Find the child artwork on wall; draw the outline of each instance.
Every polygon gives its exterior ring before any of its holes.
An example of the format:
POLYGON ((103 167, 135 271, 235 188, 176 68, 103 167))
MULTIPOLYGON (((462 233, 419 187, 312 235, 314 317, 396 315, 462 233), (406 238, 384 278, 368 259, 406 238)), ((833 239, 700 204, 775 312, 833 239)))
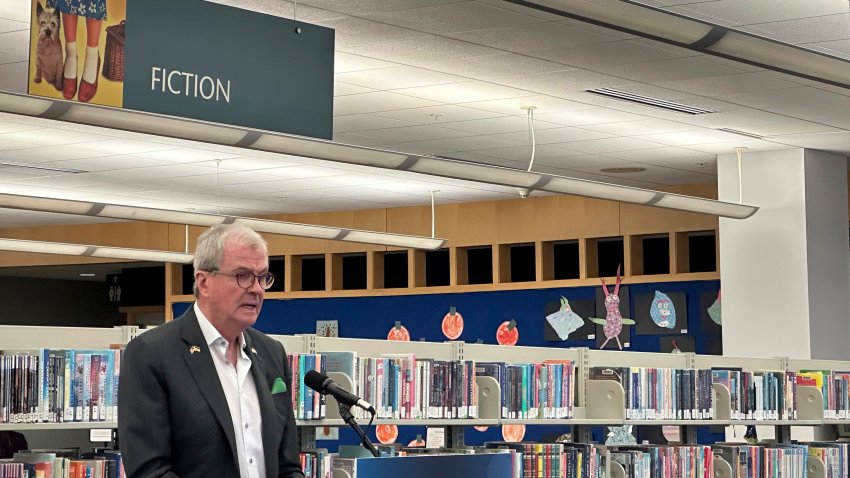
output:
POLYGON ((450 340, 455 340, 459 338, 463 331, 464 327, 464 321, 462 315, 457 311, 455 307, 450 307, 449 311, 443 318, 441 326, 444 336, 450 340))
POLYGON ((389 334, 388 332, 387 340, 398 341, 410 341, 410 334, 408 330, 402 325, 400 321, 396 321, 394 327, 390 329, 389 334))
POLYGON ((512 320, 501 323, 496 332, 496 337, 498 345, 513 346, 518 342, 519 335, 519 331, 516 320, 512 319, 512 320))
POLYGON ((622 426, 609 426, 609 431, 604 445, 633 445, 638 443, 632 432, 632 425, 624 425, 622 426))
POLYGON ((611 339, 615 339, 620 350, 624 348, 619 336, 623 331, 623 324, 631 325, 635 323, 632 319, 623 318, 620 309, 620 298, 619 293, 622 280, 620 276, 620 267, 618 266, 617 271, 615 289, 610 292, 603 278, 601 278, 602 288, 605 294, 604 305, 606 312, 606 319, 590 318, 591 321, 602 326, 605 339, 599 349, 604 349, 611 339))
POLYGON ((659 327, 663 327, 669 329, 673 329, 676 324, 676 309, 674 304, 670 298, 662 292, 655 290, 655 296, 650 307, 650 315, 654 323, 659 327))
POLYGON ((339 329, 337 320, 316 320, 316 335, 322 337, 339 337, 339 329))
POLYGON ((687 293, 678 291, 663 292, 656 289, 652 292, 639 293, 634 296, 634 319, 636 323, 636 335, 688 334, 687 293))
POLYGON ((709 316, 713 322, 719 325, 722 325, 721 302, 721 295, 722 291, 718 291, 717 297, 713 304, 707 309, 709 316))
POLYGON ((561 341, 567 340, 571 334, 581 328, 585 322, 571 307, 568 300, 564 296, 560 296, 560 306, 559 310, 546 316, 546 321, 556 333, 558 337, 561 341))

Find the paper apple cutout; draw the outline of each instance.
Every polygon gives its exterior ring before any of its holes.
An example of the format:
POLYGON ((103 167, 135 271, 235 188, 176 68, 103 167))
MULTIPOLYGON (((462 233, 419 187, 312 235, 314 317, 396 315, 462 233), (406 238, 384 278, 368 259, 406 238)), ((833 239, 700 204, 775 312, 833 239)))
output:
POLYGON ((417 435, 417 437, 413 440, 409 442, 407 446, 410 447, 425 447, 426 443, 426 442, 422 437, 421 435, 417 435))
POLYGON ((516 321, 514 320, 504 322, 497 328, 496 337, 498 344, 508 346, 514 346, 518 342, 519 334, 516 321))
POLYGON ((398 429, 396 425, 378 425, 376 428, 376 436, 379 442, 383 444, 390 444, 395 442, 398 436, 398 429))
POLYGON ((448 313, 444 317, 442 321, 442 331, 445 337, 451 340, 456 340, 462 334, 464 326, 464 321, 462 315, 456 311, 456 307, 451 307, 448 313))
POLYGON ((502 425, 502 434, 504 441, 509 442, 520 442, 524 437, 526 429, 525 425, 502 425))
POLYGON ((482 432, 486 432, 489 428, 488 426, 474 426, 473 428, 477 431, 482 432))
POLYGON ((391 328, 387 336, 387 340, 400 341, 410 341, 410 334, 408 330, 397 321, 395 327, 391 328))

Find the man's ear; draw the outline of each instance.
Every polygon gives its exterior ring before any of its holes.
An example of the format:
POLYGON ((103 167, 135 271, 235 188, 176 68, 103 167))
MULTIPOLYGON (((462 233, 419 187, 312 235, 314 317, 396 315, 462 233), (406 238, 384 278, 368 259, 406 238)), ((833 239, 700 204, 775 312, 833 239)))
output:
POLYGON ((198 295, 201 296, 206 295, 207 291, 209 287, 209 282, 210 274, 206 273, 202 271, 196 271, 194 277, 196 286, 198 291, 198 295))

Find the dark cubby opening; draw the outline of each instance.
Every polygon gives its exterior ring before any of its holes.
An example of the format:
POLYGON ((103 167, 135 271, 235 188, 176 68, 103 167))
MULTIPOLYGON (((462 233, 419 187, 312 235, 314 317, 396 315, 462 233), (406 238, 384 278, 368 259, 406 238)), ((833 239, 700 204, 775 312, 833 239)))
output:
POLYGON ((365 253, 358 254, 344 255, 342 258, 342 290, 349 290, 366 289, 367 285, 367 258, 365 253))
POLYGON ((285 288, 285 260, 283 256, 271 256, 269 259, 269 272, 275 274, 274 282, 268 292, 283 292, 285 288))
POLYGON ((664 236, 651 236, 642 238, 643 258, 643 275, 670 274, 670 242, 669 235, 664 236))
POLYGON ((566 279, 576 279, 580 278, 580 267, 579 244, 577 240, 569 241, 559 242, 553 243, 553 258, 554 262, 553 279, 557 280, 566 279))
POLYGON ((510 282, 524 282, 536 280, 536 267, 535 248, 534 244, 519 244, 510 246, 510 282))
POLYGON ((121 293, 120 298, 120 307, 140 306, 161 305, 165 304, 165 266, 155 266, 152 267, 126 268, 122 270, 120 280, 121 293))
POLYGON ((688 235, 688 249, 689 255, 688 260, 689 268, 689 272, 712 272, 716 271, 716 237, 714 232, 705 232, 701 233, 692 233, 688 235))
POLYGON ((489 284, 493 283, 493 267, 492 246, 485 246, 481 247, 467 248, 467 270, 468 284, 489 284))
POLYGON ((193 264, 182 264, 182 279, 181 294, 188 295, 193 294, 194 278, 194 271, 193 264))
POLYGON ((326 286, 325 281, 325 256, 314 256, 312 257, 306 256, 301 258, 301 291, 316 291, 325 290, 326 286))
POLYGON ((404 288, 408 287, 408 255, 407 251, 400 251, 398 252, 387 252, 383 254, 384 272, 384 288, 404 288))
POLYGON ((437 286, 446 286, 450 285, 450 254, 448 249, 442 249, 438 250, 425 252, 425 283, 426 287, 437 286))
POLYGON ((618 267, 620 270, 620 274, 623 275, 624 251, 624 242, 622 237, 610 238, 597 239, 597 255, 598 277, 605 277, 616 276, 618 267))

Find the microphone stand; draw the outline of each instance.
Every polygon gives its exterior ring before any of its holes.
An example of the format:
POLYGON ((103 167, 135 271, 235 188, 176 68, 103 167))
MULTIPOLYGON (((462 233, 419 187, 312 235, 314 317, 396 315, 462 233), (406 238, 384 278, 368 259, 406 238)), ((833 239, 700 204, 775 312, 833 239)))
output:
POLYGON ((340 402, 339 405, 339 412, 340 416, 357 434, 360 437, 362 445, 375 457, 379 457, 380 453, 369 439, 365 433, 357 423, 351 412, 349 407, 340 402))

